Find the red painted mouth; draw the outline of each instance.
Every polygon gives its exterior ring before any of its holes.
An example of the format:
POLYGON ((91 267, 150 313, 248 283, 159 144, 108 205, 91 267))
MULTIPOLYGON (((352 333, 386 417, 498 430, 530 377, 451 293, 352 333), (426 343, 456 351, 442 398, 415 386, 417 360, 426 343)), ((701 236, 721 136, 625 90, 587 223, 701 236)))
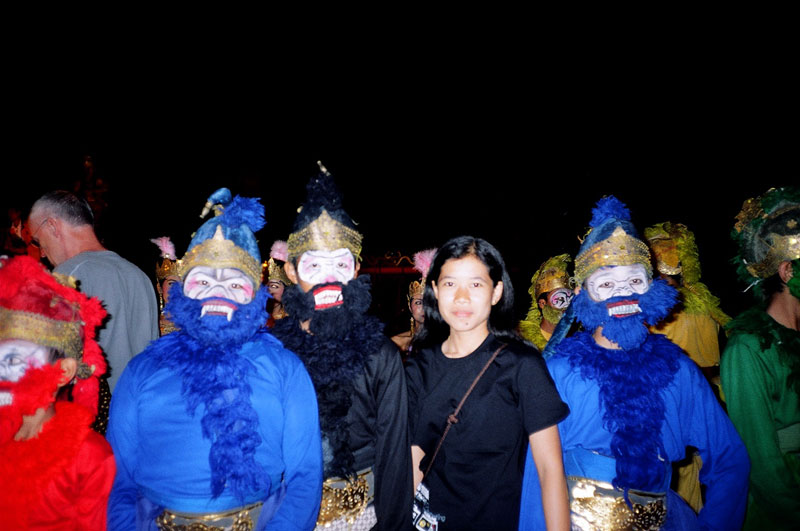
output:
POLYGON ((323 310, 338 306, 343 305, 342 289, 341 286, 335 285, 329 285, 316 288, 312 291, 315 301, 315 310, 323 310))

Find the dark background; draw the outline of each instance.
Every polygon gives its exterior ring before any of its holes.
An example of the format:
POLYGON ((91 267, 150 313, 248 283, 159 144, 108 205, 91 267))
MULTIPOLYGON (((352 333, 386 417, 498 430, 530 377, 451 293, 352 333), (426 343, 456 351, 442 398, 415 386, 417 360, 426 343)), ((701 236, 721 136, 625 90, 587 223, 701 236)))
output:
MULTIPOLYGON (((83 177, 83 157, 92 156, 96 175, 105 181, 109 206, 99 227, 104 243, 151 274, 158 252, 148 239, 168 234, 181 255, 200 222, 198 215, 207 196, 222 185, 241 195, 262 197, 268 224, 258 236, 264 257, 274 239, 286 239, 318 159, 323 161, 342 189, 344 205, 364 235, 364 256, 409 255, 463 233, 483 237, 499 247, 512 274, 520 319, 528 308, 530 276, 546 258, 563 252, 575 255, 597 199, 611 193, 629 205, 637 227, 669 220, 686 224, 696 235, 705 281, 731 315, 752 303, 734 277, 729 233, 743 201, 774 187, 798 183, 796 80, 783 65, 740 49, 673 57, 669 50, 617 62, 599 53, 553 67, 537 60, 495 61, 493 56, 448 58, 419 65, 362 62, 357 77, 337 66, 335 79, 317 71, 291 81, 270 69, 242 76, 199 68, 170 74, 168 66, 130 73, 121 68, 105 78, 94 72, 80 88, 56 75, 24 97, 10 99, 4 118, 2 207, 28 207, 42 192, 71 186, 83 177)), ((402 295, 413 276, 376 279, 375 310, 395 331, 408 323, 402 295)), ((23 95, 31 85, 20 83, 17 91, 23 95)))

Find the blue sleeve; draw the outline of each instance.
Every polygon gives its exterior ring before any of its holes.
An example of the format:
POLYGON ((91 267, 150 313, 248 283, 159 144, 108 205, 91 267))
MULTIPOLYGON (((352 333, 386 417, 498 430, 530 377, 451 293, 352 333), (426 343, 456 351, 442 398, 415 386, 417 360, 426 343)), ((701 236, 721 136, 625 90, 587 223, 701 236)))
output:
POLYGON ((284 403, 283 452, 285 468, 284 478, 287 488, 285 497, 277 512, 268 525, 268 529, 308 530, 314 528, 320 506, 323 468, 320 430, 316 394, 311 380, 302 364, 298 361, 284 388, 284 403))
POLYGON ((109 415, 109 422, 106 437, 112 448, 116 461, 117 469, 108 504, 108 531, 135 529, 136 517, 136 503, 138 495, 138 488, 133 478, 137 458, 138 420, 134 380, 131 369, 126 369, 123 373, 112 396, 109 415))
POLYGON ((692 365, 688 370, 689 387, 695 391, 690 395, 693 399, 682 402, 681 418, 689 423, 688 430, 689 440, 685 443, 698 449, 702 462, 699 478, 700 483, 706 486, 705 504, 697 516, 701 529, 737 529, 741 528, 747 503, 747 492, 750 463, 746 449, 732 423, 719 404, 712 390, 698 369, 692 365))

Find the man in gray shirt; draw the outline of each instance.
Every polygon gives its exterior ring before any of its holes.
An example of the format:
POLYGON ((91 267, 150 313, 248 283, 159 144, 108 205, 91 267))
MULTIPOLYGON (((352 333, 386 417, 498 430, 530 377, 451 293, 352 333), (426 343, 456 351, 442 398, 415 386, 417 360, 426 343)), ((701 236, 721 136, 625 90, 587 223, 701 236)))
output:
POLYGON ((129 360, 144 349, 150 341, 158 338, 158 312, 154 290, 151 281, 143 271, 114 252, 103 247, 94 232, 94 217, 90 207, 86 201, 67 191, 53 191, 42 196, 33 205, 28 219, 33 240, 38 243, 42 253, 55 267, 54 272, 72 276, 79 280, 79 290, 101 300, 110 317, 99 331, 98 342, 106 354, 109 367, 108 383, 112 391, 129 360))

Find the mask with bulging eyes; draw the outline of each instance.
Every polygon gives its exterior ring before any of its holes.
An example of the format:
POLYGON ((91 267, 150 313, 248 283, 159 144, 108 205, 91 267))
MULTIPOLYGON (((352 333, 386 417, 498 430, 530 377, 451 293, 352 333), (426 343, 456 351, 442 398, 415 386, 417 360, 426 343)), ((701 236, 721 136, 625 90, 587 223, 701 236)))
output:
POLYGON ((240 270, 235 268, 215 268, 204 266, 196 266, 189 272, 184 281, 183 291, 186 296, 193 299, 207 301, 202 304, 201 317, 208 315, 219 315, 226 316, 229 322, 238 305, 247 304, 252 301, 254 294, 254 285, 248 276, 240 270))
POLYGON ((591 274, 585 282, 585 288, 590 298, 596 302, 602 302, 612 298, 618 299, 607 307, 610 316, 621 317, 641 312, 641 310, 636 302, 628 302, 616 298, 641 295, 648 291, 650 287, 650 278, 644 266, 640 264, 634 264, 600 268, 591 274))
POLYGON ((550 306, 558 310, 565 310, 568 306, 573 296, 573 292, 565 288, 560 288, 552 291, 548 296, 548 302, 550 306))

